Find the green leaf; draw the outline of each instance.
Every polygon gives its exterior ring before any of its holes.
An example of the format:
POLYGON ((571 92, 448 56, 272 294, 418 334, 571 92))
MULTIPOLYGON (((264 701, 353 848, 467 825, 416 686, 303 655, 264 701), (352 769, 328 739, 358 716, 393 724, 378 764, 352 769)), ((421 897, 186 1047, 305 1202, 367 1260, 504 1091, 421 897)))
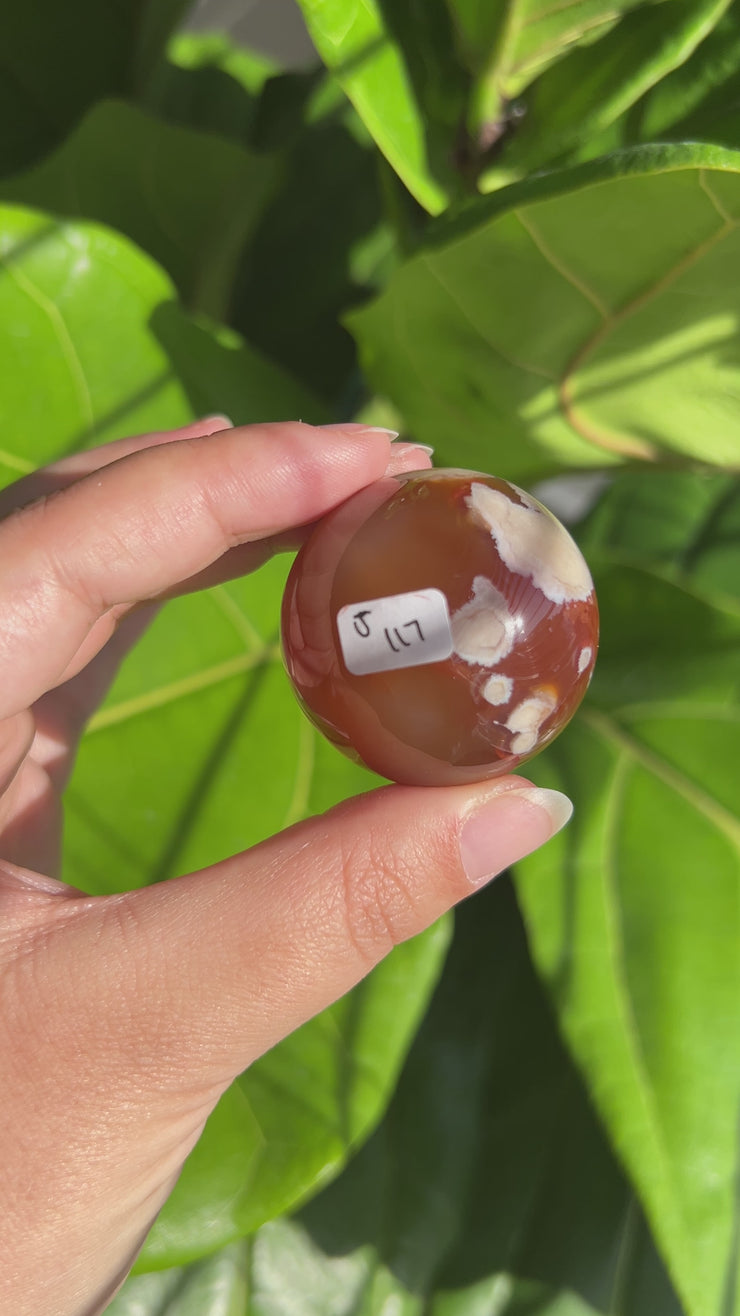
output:
POLYGON ((181 20, 186 18, 190 0, 145 0, 140 9, 140 25, 137 44, 135 68, 135 87, 139 92, 146 86, 167 47, 168 39, 181 20))
MULTIPOLYGON (((170 604, 127 661, 106 704, 91 724, 68 795, 67 874, 94 893, 124 889, 207 865, 369 785, 375 780, 316 737, 291 695, 276 646, 278 614, 286 565, 275 560, 255 576, 170 604), (101 807, 109 798, 122 801, 113 816, 101 807)), ((348 1152, 380 1116, 443 959, 448 934, 442 923, 422 937, 401 947, 351 994, 282 1043, 244 1074, 219 1103, 150 1236, 139 1268, 159 1268, 202 1255, 291 1207, 339 1169, 348 1152)))
POLYGON ((609 128, 606 134, 588 138, 574 154, 573 160, 591 158, 619 147, 657 139, 669 141, 703 140, 732 148, 740 147, 740 10, 732 4, 712 31, 683 64, 659 82, 609 128))
POLYGON ((179 1268, 130 1278, 120 1293, 106 1309, 107 1316, 246 1316, 248 1299, 247 1281, 248 1265, 248 1245, 243 1241, 228 1246, 213 1256, 193 1264, 186 1269, 179 1268))
POLYGON ((738 109, 740 90, 740 14, 734 4, 688 62, 653 89, 636 108, 636 125, 642 140, 668 137, 674 140, 707 140, 731 147, 740 147, 740 113, 738 109))
POLYGON ((18 208, 0 206, 0 331, 3 347, 0 370, 0 484, 66 453, 124 435, 178 426, 200 414, 225 410, 238 423, 296 415, 310 420, 323 418, 320 406, 277 367, 268 364, 234 334, 191 321, 173 301, 174 287, 162 270, 124 238, 96 225, 61 223, 50 216, 18 208))
MULTIPOLYGON (((136 1269, 148 1270, 196 1257, 290 1210, 337 1174, 353 1148, 371 1131, 389 1101, 404 1055, 414 1035, 443 962, 449 935, 445 920, 421 936, 397 948, 362 984, 336 1005, 301 1028, 254 1065, 227 1092, 212 1115, 169 1200, 152 1229, 136 1269)), ((254 809, 262 802, 255 791, 254 809)), ((350 793, 347 782, 341 797, 350 793)))
POLYGON ((132 94, 145 70, 152 63, 185 4, 185 0, 120 0, 114 5, 100 4, 98 0, 72 0, 63 6, 42 0, 30 0, 23 4, 5 4, 0 10, 0 48, 3 53, 3 77, 0 83, 0 176, 22 169, 59 143, 79 118, 98 99, 132 94))
POLYGON ((216 134, 242 145, 252 147, 255 117, 261 91, 266 80, 278 71, 277 66, 265 56, 235 44, 225 34, 184 32, 173 37, 167 47, 166 56, 158 63, 139 98, 145 107, 170 122, 216 134))
POLYGON ((264 208, 275 182, 275 163, 210 135, 168 125, 140 110, 120 102, 98 103, 58 151, 29 172, 0 184, 0 200, 34 206, 65 217, 93 220, 113 226, 146 250, 168 271, 188 307, 218 317, 224 315, 230 301, 233 276, 243 246, 264 208))
POLYGON ((5 483, 41 463, 93 442, 103 442, 120 435, 184 424, 191 416, 184 390, 147 323, 156 307, 173 296, 172 286, 164 273, 125 240, 99 226, 62 224, 47 215, 5 206, 0 211, 0 327, 3 344, 0 386, 2 433, 0 475, 5 483))
POLYGON ((669 3, 643 6, 629 13, 597 43, 576 49, 540 77, 526 98, 526 117, 493 169, 480 180, 484 192, 532 172, 602 132, 665 75, 685 62, 726 11, 731 0, 673 0, 669 3))
POLYGON ((413 0, 385 6, 380 0, 299 0, 311 37, 328 68, 335 74, 378 146, 414 196, 430 213, 438 213, 459 187, 449 159, 454 137, 454 125, 462 121, 464 109, 465 78, 452 57, 451 32, 442 0, 432 0, 419 12, 413 0))
POLYGON ((328 401, 340 415, 352 410, 357 387, 354 342, 340 322, 340 315, 366 298, 395 258, 394 235, 384 217, 376 150, 340 89, 323 74, 318 82, 315 73, 286 75, 269 80, 261 98, 255 127, 259 143, 280 152, 281 179, 243 256, 234 285, 233 322, 250 342, 279 362, 328 401))
POLYGON ((666 471, 646 479, 644 474, 626 472, 617 478, 606 496, 602 497, 585 526, 580 529, 579 540, 587 556, 607 552, 612 559, 618 558, 632 564, 653 565, 672 578, 705 594, 719 593, 740 600, 740 484, 736 477, 720 475, 699 476, 677 471, 666 471))
POLYGON ((615 25, 621 16, 634 9, 645 7, 644 0, 623 0, 615 4, 604 0, 576 0, 543 8, 538 0, 496 0, 483 4, 478 0, 447 0, 456 28, 461 59, 477 78, 477 84, 469 122, 472 130, 484 128, 498 117, 508 102, 522 93, 538 75, 581 43, 591 43, 615 25))
MULTIPOLYGON (((113 689, 85 737, 68 797, 66 876, 93 893, 125 889, 208 863, 376 781, 316 738, 290 692, 277 649, 277 622, 286 564, 274 559, 257 575, 168 605, 121 670, 113 689)), ((275 366, 268 368, 231 333, 224 338, 191 321, 172 302, 172 286, 163 272, 129 242, 98 226, 55 223, 49 216, 4 207, 0 212, 0 336, 2 344, 4 469, 10 477, 91 440, 171 425, 189 418, 188 393, 231 388, 236 419, 247 419, 256 399, 265 418, 277 418, 303 394, 275 366)), ((225 1094, 150 1236, 142 1265, 163 1266, 204 1254, 285 1209, 326 1181, 383 1111, 404 1053, 444 959, 448 931, 444 922, 400 949, 350 995, 271 1052, 225 1094)))
POLYGON ((740 208, 740 156, 707 146, 646 148, 514 186, 471 206, 459 220, 441 225, 423 249, 395 273, 376 302, 347 318, 372 384, 399 408, 417 439, 433 444, 441 459, 497 472, 526 484, 566 464, 584 468, 609 465, 627 458, 736 464, 740 458, 740 431, 737 408, 737 323, 732 272, 740 261, 740 235, 735 218, 740 208))
MULTIPOLYGON (((595 1316, 624 1311, 633 1316, 681 1316, 631 1192, 594 1117, 580 1079, 560 1040, 531 965, 510 882, 503 879, 457 911, 454 938, 441 981, 411 1050, 384 1122, 339 1178, 290 1221, 271 1221, 256 1234, 250 1248, 247 1316, 448 1316, 595 1316)), ((143 1304, 112 1309, 116 1316, 154 1316, 158 1308, 145 1304, 144 1280, 134 1278, 121 1296, 143 1304)), ((182 1316, 176 1304, 163 1308, 170 1316, 182 1316)), ((156 1277, 163 1289, 173 1278, 156 1277)))
POLYGON ((740 575, 736 490, 728 482, 672 477, 643 481, 638 498, 625 477, 593 516, 585 537, 591 548, 604 624, 603 644, 591 694, 576 722, 532 769, 537 782, 566 790, 576 802, 576 817, 568 831, 518 867, 518 882, 534 955, 598 1108, 632 1179, 689 1316, 740 1311, 737 1240, 738 1117, 740 1086, 736 1041, 740 977, 740 924, 737 895, 740 876, 737 751, 740 683, 740 615, 736 602, 715 593, 733 560, 735 588, 740 575))

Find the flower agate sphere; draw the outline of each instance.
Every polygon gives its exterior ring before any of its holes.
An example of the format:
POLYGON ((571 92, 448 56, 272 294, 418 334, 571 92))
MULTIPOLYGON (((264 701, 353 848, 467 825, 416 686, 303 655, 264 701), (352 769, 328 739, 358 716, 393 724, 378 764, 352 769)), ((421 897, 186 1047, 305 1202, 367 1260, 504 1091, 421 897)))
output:
POLYGON ((508 772, 549 743, 568 722, 583 697, 594 667, 598 637, 598 612, 592 581, 583 557, 564 527, 534 498, 501 479, 462 470, 442 469, 387 477, 357 493, 318 524, 293 564, 283 600, 282 633, 285 664, 303 707, 316 726, 340 749, 384 776, 403 783, 422 785, 472 782, 508 772))

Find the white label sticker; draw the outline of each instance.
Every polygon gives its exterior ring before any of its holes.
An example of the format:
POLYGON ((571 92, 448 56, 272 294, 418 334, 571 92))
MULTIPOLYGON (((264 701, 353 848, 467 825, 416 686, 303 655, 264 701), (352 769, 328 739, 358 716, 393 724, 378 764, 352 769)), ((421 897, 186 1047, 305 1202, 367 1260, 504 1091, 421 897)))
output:
POLYGON ((445 595, 435 587, 422 590, 364 601, 342 607, 337 616, 337 626, 344 661, 350 673, 360 675, 427 664, 447 659, 454 652, 448 605, 445 595))

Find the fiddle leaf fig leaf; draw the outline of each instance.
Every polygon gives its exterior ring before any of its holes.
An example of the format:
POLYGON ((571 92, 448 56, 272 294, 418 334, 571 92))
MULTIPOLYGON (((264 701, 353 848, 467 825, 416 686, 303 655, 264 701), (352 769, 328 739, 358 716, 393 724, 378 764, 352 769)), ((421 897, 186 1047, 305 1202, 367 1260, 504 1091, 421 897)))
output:
MULTIPOLYGON (((65 879, 95 895, 122 890, 201 867, 377 782, 315 736, 290 692, 277 645, 278 616, 287 563, 276 557, 260 573, 168 604, 121 669, 106 702, 88 727, 68 794, 65 879)), ((125 239, 96 225, 60 223, 45 214, 0 208, 0 334, 4 406, 2 470, 11 478, 87 442, 188 421, 190 393, 205 400, 216 386, 237 420, 279 418, 307 397, 286 374, 243 347, 236 334, 221 335, 189 320, 173 300, 173 287, 163 271, 125 239), (113 317, 116 335, 103 333, 113 317)), ((233 1085, 218 1105, 152 1231, 138 1266, 160 1269, 203 1255, 293 1206, 339 1170, 351 1149, 381 1117, 405 1053, 443 963, 450 929, 444 920, 422 936, 400 947, 349 995, 272 1050, 233 1085)))
POLYGON ((456 124, 463 120, 466 79, 453 57, 452 33, 443 0, 430 0, 420 24, 413 0, 401 0, 392 6, 371 0, 299 0, 309 31, 324 62, 338 80, 383 154, 421 205, 432 213, 439 213, 460 187, 450 157, 456 124))
POLYGON ((73 451, 125 435, 176 427, 198 415, 226 411, 236 423, 284 418, 287 411, 311 421, 325 418, 322 407, 285 372, 245 345, 236 334, 189 318, 175 301, 175 288, 162 269, 120 235, 97 225, 63 222, 48 214, 5 205, 0 208, 0 329, 3 347, 0 368, 0 484, 6 484, 38 466, 73 451))
MULTIPOLYGON (((672 0, 662 3, 643 5, 631 10, 596 43, 577 46, 564 58, 551 67, 530 87, 523 102, 527 112, 501 156, 481 178, 481 190, 486 191, 539 169, 602 133, 666 75, 684 64, 727 11, 729 0, 672 0)), ((556 9, 556 18, 566 18, 574 6, 556 9)))
POLYGON ((572 163, 605 154, 617 148, 650 141, 705 141, 735 149, 740 145, 740 10, 732 4, 713 29, 686 61, 661 79, 603 132, 586 136, 568 158, 572 163))
POLYGON ((518 185, 473 204, 459 219, 441 224, 419 252, 394 273, 378 299, 347 318, 372 383, 400 409, 415 437, 434 446, 442 460, 495 472, 526 484, 566 464, 582 468, 610 466, 626 459, 730 464, 740 461, 740 425, 734 399, 738 383, 736 318, 729 270, 740 266, 740 155, 704 146, 645 148, 518 185))
POLYGON ((41 0, 0 6, 0 49, 3 53, 3 77, 0 81, 0 176, 10 174, 32 165, 55 146, 97 100, 109 97, 134 96, 159 56, 169 34, 185 8, 188 0, 120 0, 114 5, 102 5, 96 0, 74 0, 63 6, 41 0))
POLYGON ((97 221, 114 227, 141 246, 168 271, 187 307, 217 317, 228 308, 234 272, 243 246, 263 210, 273 186, 276 170, 269 157, 260 157, 214 135, 165 124, 152 115, 122 102, 99 102, 58 150, 29 172, 0 184, 0 201, 35 206, 63 217, 97 221))
POLYGON ((734 567, 735 597, 740 576, 740 538, 735 481, 673 474, 665 487, 660 479, 643 480, 639 496, 630 499, 630 476, 608 491, 585 531, 604 620, 603 644, 590 696, 575 723, 532 769, 538 783, 566 790, 577 803, 573 825, 544 850, 516 867, 534 957, 615 1147, 635 1185, 688 1316, 715 1310, 734 1316, 740 1311, 736 1254, 737 1112, 740 1105, 740 1072, 735 1061, 737 1002, 740 997, 740 926, 737 901, 740 861, 736 742, 740 710, 740 612, 726 585, 734 567))

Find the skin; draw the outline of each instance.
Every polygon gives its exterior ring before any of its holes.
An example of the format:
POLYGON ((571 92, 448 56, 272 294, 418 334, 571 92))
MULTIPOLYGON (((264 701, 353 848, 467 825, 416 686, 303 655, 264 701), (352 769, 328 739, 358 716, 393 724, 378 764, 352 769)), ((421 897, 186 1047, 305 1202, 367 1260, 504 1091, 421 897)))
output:
POLYGON ((123 895, 93 898, 59 881, 63 792, 82 731, 124 656, 163 599, 255 569, 275 551, 299 544, 308 525, 387 470, 424 468, 426 455, 359 426, 318 430, 299 423, 231 429, 217 417, 175 432, 129 438, 44 469, 0 494, 0 1074, 0 1217, 4 1222, 0 1309, 21 1316, 90 1316, 104 1310, 121 1283, 214 1105, 235 1076, 292 1030, 351 988, 397 943, 416 934, 496 872, 547 839, 554 827, 525 782, 515 778, 463 788, 385 787, 341 805, 208 869, 123 895), (462 863, 465 854, 476 858, 469 878, 462 863))

